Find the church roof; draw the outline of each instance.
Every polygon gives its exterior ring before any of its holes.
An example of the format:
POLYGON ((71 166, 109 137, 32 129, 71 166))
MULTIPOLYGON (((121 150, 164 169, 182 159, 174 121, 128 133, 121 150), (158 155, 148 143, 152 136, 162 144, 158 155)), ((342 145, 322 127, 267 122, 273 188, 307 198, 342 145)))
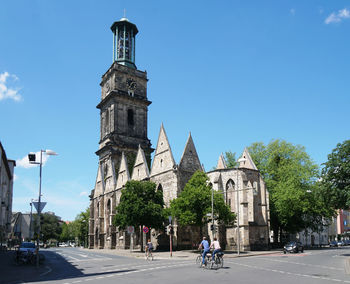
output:
POLYGON ((225 159, 223 155, 223 153, 221 153, 221 155, 219 157, 216 169, 226 169, 227 167, 225 159))
POLYGON ((163 125, 162 123, 160 130, 156 149, 151 169, 151 176, 176 168, 176 165, 166 133, 163 125))
POLYGON ((150 172, 149 174, 149 169, 147 163, 144 152, 140 145, 139 145, 134 167, 131 179, 136 180, 141 180, 149 178, 150 172))
POLYGON ((247 148, 245 148, 242 154, 242 157, 247 160, 243 162, 240 162, 239 167, 240 168, 246 168, 256 170, 258 170, 252 158, 251 157, 247 148))
POLYGON ((194 143, 192 138, 191 133, 190 133, 188 138, 179 164, 179 168, 180 168, 187 171, 191 171, 195 172, 197 170, 202 170, 202 166, 199 159, 194 143))
POLYGON ((127 162, 124 152, 123 151, 119 170, 118 174, 117 183, 117 184, 116 188, 118 189, 123 187, 126 183, 126 182, 130 180, 130 176, 129 174, 127 162))

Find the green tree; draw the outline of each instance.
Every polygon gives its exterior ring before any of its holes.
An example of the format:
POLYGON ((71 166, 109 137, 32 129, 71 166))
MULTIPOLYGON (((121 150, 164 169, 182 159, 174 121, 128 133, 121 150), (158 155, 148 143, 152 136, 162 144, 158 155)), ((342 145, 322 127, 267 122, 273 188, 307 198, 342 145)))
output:
MULTIPOLYGON (((193 175, 184 188, 184 189, 176 199, 172 200, 170 208, 173 216, 176 217, 180 225, 186 225, 199 226, 201 234, 204 225, 212 219, 206 217, 212 210, 211 204, 212 190, 211 186, 208 182, 208 178, 205 173, 198 171, 193 174, 193 175)), ((222 194, 215 191, 214 194, 214 216, 217 216, 218 222, 227 223, 234 221, 236 215, 231 212, 229 207, 225 203, 222 194)))
POLYGON ((273 140, 266 146, 262 143, 253 143, 248 149, 254 162, 263 176, 270 195, 270 212, 271 228, 273 229, 275 238, 283 231, 291 233, 297 232, 305 228, 309 217, 308 213, 311 209, 315 212, 313 205, 317 201, 311 201, 309 193, 313 190, 318 174, 318 167, 313 162, 302 146, 298 145, 297 146, 282 140, 273 140))
POLYGON ((73 220, 73 222, 68 222, 70 223, 63 222, 61 226, 61 233, 59 238, 61 242, 65 242, 70 241, 75 239, 76 231, 75 225, 73 220))
POLYGON ((321 186, 323 194, 325 201, 329 204, 335 209, 346 209, 350 208, 350 140, 347 140, 342 143, 338 143, 335 149, 333 149, 331 154, 328 155, 328 161, 323 164, 324 166, 322 170, 321 179, 321 186))
POLYGON ((74 222, 75 222, 76 226, 76 233, 75 237, 78 239, 78 243, 84 245, 84 247, 87 247, 88 245, 88 234, 89 222, 90 210, 88 207, 86 210, 77 215, 77 216, 74 222))
MULTIPOLYGON (((116 214, 113 220, 114 225, 124 230, 128 226, 133 226, 137 228, 143 225, 152 228, 158 229, 162 227, 165 220, 163 212, 164 203, 162 191, 157 191, 155 183, 147 181, 132 181, 127 182, 125 186, 122 190, 120 201, 116 209, 116 214)), ((144 248, 141 245, 141 250, 144 248)))
MULTIPOLYGON (((61 230, 60 221, 56 215, 48 213, 41 213, 40 218, 41 228, 40 232, 41 238, 39 238, 45 242, 50 239, 54 239, 58 240, 61 233, 61 230)), ((33 215, 34 224, 36 224, 35 227, 36 236, 37 236, 38 228, 38 224, 37 220, 38 218, 37 213, 33 215)))
POLYGON ((236 153, 234 152, 229 151, 225 152, 225 159, 227 168, 234 168, 238 166, 238 163, 236 157, 236 153))

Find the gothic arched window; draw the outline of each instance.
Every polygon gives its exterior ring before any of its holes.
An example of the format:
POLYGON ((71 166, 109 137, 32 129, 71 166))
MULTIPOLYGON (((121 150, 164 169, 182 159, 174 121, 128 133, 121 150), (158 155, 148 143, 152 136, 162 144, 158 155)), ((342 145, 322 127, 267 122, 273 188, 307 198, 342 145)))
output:
MULTIPOLYGON (((229 179, 227 183, 226 184, 224 196, 225 196, 225 201, 228 202, 228 200, 231 204, 231 199, 233 199, 234 195, 235 188, 235 184, 232 179, 229 179)), ((229 205, 231 205, 230 203, 229 205)))

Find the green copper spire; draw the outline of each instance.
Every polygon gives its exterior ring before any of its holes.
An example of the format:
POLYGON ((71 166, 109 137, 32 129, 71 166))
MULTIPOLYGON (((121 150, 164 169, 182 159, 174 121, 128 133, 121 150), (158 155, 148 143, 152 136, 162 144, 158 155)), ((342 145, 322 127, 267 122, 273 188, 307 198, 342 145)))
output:
POLYGON ((138 32, 136 25, 130 22, 127 18, 123 17, 120 21, 114 22, 111 28, 113 35, 113 62, 117 62, 120 64, 136 69, 135 60, 135 37, 138 32))

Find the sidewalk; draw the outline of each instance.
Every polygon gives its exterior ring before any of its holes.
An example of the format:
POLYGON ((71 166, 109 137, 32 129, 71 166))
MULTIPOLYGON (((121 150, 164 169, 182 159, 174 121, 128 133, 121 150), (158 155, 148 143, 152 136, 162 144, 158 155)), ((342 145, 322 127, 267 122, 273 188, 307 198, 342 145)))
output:
MULTIPOLYGON (((154 251, 153 254, 155 258, 160 259, 168 259, 181 260, 188 259, 195 260, 199 253, 198 251, 186 250, 182 250, 180 251, 173 251, 171 257, 169 251, 154 251)), ((134 250, 131 252, 130 250, 110 249, 86 249, 80 248, 80 250, 85 251, 87 250, 92 252, 115 255, 128 257, 141 258, 145 258, 145 253, 138 250, 134 250)), ((273 250, 269 251, 248 251, 240 252, 239 257, 236 251, 224 251, 225 255, 224 258, 230 258, 245 257, 261 255, 266 255, 282 253, 282 250, 273 250)))
POLYGON ((16 265, 13 259, 14 251, 0 251, 0 265, 1 269, 0 278, 0 284, 4 283, 11 284, 29 282, 38 279, 42 274, 47 272, 48 268, 44 265, 40 265, 37 269, 35 265, 26 264, 20 265, 16 265))

